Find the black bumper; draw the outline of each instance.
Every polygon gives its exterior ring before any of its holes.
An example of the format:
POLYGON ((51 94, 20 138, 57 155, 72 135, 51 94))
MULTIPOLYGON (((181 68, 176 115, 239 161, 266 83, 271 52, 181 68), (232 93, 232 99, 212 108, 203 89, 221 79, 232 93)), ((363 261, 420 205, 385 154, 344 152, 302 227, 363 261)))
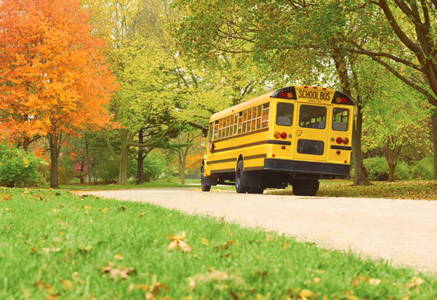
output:
POLYGON ((312 162, 298 161, 275 159, 265 159, 264 170, 275 171, 284 171, 299 174, 329 175, 330 176, 349 176, 350 166, 345 164, 346 165, 327 163, 312 162))

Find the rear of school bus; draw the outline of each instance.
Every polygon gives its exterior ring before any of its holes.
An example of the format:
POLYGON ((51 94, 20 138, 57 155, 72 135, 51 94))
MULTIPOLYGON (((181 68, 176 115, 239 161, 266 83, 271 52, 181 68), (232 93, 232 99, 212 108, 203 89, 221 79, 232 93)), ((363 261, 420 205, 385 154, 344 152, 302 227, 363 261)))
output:
MULTIPOLYGON (((223 176, 235 178, 236 191, 240 193, 262 193, 265 188, 284 188, 289 184, 293 186, 293 194, 298 195, 315 195, 319 187, 319 179, 349 176, 350 167, 353 113, 354 105, 350 96, 331 89, 303 86, 294 86, 281 89, 228 109, 236 113, 253 106, 261 105, 268 108, 268 126, 249 133, 239 132, 235 138, 216 140, 210 132, 210 143, 215 146, 215 152, 210 150, 202 168, 205 175, 202 186, 202 190, 209 190, 210 185, 216 185, 217 179, 223 176)), ((217 117, 229 114, 225 111, 211 117, 213 123, 217 117)))
POLYGON ((348 176, 350 167, 353 113, 354 105, 350 96, 331 89, 303 86, 282 88, 272 94, 271 103, 272 110, 274 114, 272 120, 270 129, 271 139, 278 142, 271 145, 264 163, 264 170, 276 175, 277 180, 284 177, 284 172, 288 173, 288 183, 293 185, 293 194, 298 195, 315 195, 319 186, 318 179, 348 176))

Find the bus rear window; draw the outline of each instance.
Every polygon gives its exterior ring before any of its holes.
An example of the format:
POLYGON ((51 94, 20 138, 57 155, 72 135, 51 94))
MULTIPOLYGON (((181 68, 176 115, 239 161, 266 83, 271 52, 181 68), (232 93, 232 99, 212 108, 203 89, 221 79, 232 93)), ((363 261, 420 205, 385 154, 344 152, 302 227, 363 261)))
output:
POLYGON ((349 111, 348 109, 340 108, 334 108, 333 111, 333 118, 332 129, 338 131, 346 131, 348 130, 349 116, 349 111))
POLYGON ((277 115, 276 124, 282 126, 292 126, 293 122, 294 105, 290 103, 278 103, 277 106, 277 115))
POLYGON ((316 106, 302 105, 300 108, 299 126, 305 128, 325 129, 326 125, 326 117, 327 109, 324 107, 316 106))

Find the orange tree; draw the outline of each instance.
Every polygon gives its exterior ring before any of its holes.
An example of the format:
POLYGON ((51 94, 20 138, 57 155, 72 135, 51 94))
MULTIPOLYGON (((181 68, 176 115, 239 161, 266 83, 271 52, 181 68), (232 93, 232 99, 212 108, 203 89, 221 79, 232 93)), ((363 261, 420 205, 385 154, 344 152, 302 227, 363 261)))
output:
POLYGON ((79 8, 79 0, 2 0, 0 4, 0 131, 5 132, 26 150, 31 142, 42 136, 47 137, 50 145, 51 167, 51 187, 57 187, 57 162, 61 146, 67 137, 77 134, 79 130, 100 128, 109 122, 110 118, 105 107, 114 91, 118 88, 115 78, 107 68, 102 51, 105 46, 104 41, 91 35, 93 28, 88 22, 89 14, 79 8))

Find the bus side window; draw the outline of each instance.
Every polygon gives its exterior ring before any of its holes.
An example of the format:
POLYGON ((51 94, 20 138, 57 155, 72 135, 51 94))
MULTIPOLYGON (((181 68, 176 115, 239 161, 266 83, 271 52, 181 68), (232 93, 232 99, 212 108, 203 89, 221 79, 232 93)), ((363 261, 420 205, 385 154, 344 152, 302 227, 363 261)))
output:
POLYGON ((218 137, 219 120, 218 122, 218 120, 215 121, 214 130, 214 139, 215 141, 218 137))
POLYGON ((251 131, 251 127, 252 115, 252 109, 250 109, 248 110, 247 125, 247 132, 251 131))
POLYGON ((247 132, 246 131, 246 126, 247 114, 247 110, 243 112, 243 121, 242 125, 243 129, 243 133, 247 132))
POLYGON ((213 138, 213 122, 210 123, 209 136, 209 137, 210 142, 213 138))
POLYGON ((278 103, 277 106, 277 113, 276 124, 282 126, 292 126, 293 123, 294 105, 290 103, 278 103))
POLYGON ((252 130, 255 130, 256 129, 256 125, 257 111, 257 107, 254 107, 252 110, 252 130))
POLYGON ((262 122, 262 128, 264 128, 268 126, 269 107, 269 104, 271 103, 266 103, 264 104, 263 105, 262 122))
POLYGON ((332 129, 338 131, 346 131, 348 130, 349 116, 349 111, 348 109, 340 108, 334 108, 333 111, 333 118, 332 129))
POLYGON ((229 117, 228 117, 226 118, 225 119, 225 123, 226 127, 225 128, 225 137, 228 137, 229 135, 229 117))
POLYGON ((238 120, 238 113, 234 115, 234 128, 233 132, 235 132, 232 134, 236 135, 237 134, 238 120))
POLYGON ((219 121, 219 135, 218 137, 219 139, 222 138, 222 131, 223 125, 223 121, 221 118, 219 121))
POLYGON ((238 117, 238 134, 241 134, 242 132, 242 120, 243 120, 242 116, 242 112, 239 112, 238 117))

